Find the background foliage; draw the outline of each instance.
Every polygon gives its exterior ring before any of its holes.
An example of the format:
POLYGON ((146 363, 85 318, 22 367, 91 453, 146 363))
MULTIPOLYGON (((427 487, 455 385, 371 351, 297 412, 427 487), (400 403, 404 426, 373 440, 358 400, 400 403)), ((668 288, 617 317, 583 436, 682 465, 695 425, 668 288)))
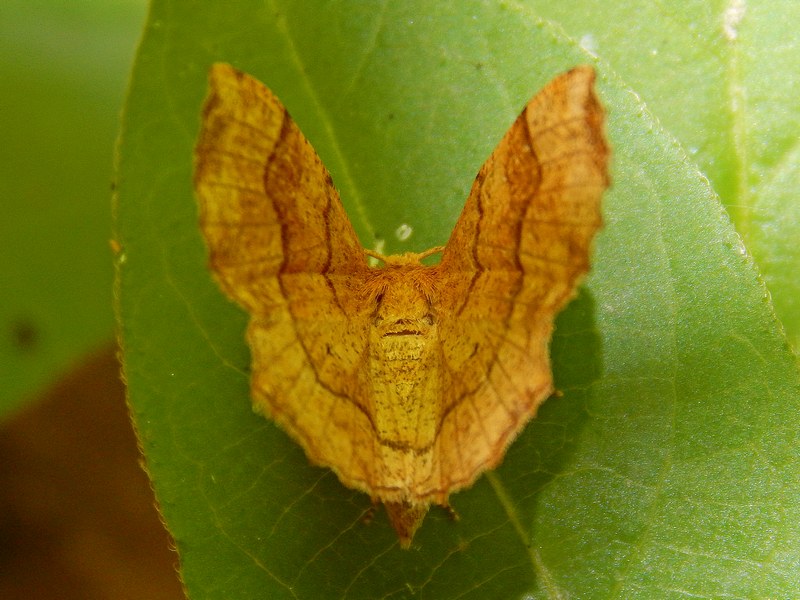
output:
POLYGON ((0 197, 5 214, 0 219, 0 417, 18 407, 93 349, 106 342, 113 336, 113 313, 111 305, 112 266, 108 244, 111 229, 109 197, 113 171, 113 148, 130 64, 145 15, 144 0, 4 0, 0 4, 0 125, 3 139, 0 149, 0 197))

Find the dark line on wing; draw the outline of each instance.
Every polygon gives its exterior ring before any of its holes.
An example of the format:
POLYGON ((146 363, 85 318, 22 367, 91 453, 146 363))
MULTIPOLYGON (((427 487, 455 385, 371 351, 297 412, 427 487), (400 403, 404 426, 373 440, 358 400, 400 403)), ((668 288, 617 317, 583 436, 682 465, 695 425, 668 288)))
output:
MULTIPOLYGON (((334 285, 330 275, 331 265, 333 261, 333 251, 330 214, 332 209, 332 205, 336 197, 331 194, 334 189, 332 178, 329 173, 326 172, 327 189, 325 190, 326 204, 323 210, 323 214, 325 229, 326 248, 327 252, 325 264, 323 265, 322 274, 341 314, 347 318, 347 314, 342 303, 336 288, 334 285)), ((320 165, 324 171, 324 166, 320 165)))
POLYGON ((470 274, 470 281, 464 296, 463 301, 456 312, 456 315, 460 316, 466 308, 473 289, 481 272, 484 270, 478 259, 478 255, 477 251, 481 228, 481 224, 484 214, 483 208, 481 204, 482 192, 485 180, 485 175, 482 168, 476 177, 476 182, 478 185, 475 198, 475 204, 478 215, 469 250, 476 270, 470 274))
MULTIPOLYGON (((542 176, 539 159, 536 153, 532 136, 528 123, 527 116, 528 108, 527 105, 518 118, 523 124, 525 132, 536 169, 535 188, 529 192, 526 204, 522 207, 525 212, 520 216, 515 227, 516 231, 515 264, 519 273, 525 274, 520 257, 520 249, 522 229, 525 215, 530 205, 538 197, 542 176)), ((454 402, 443 411, 436 428, 434 440, 439 436, 444 422, 450 413, 462 403, 468 396, 476 394, 483 386, 479 386, 474 390, 465 392, 454 402)), ((487 366, 485 379, 483 385, 490 384, 489 376, 498 362, 498 353, 496 347, 492 359, 487 366)), ((517 297, 523 288, 523 275, 519 279, 508 300, 509 304, 516 304, 517 297)), ((479 268, 479 272, 484 270, 483 266, 477 261, 477 251, 479 235, 475 235, 472 251, 474 259, 479 268)), ((513 311, 509 310, 502 322, 504 331, 508 329, 508 322, 513 311)), ((484 214, 480 202, 478 202, 480 217, 478 221, 478 232, 484 214)), ((469 290, 472 294, 473 285, 479 273, 475 273, 471 282, 469 290)), ((478 194, 478 199, 482 198, 482 194, 478 194)))
MULTIPOLYGON (((408 330, 404 330, 400 331, 394 332, 388 332, 384 333, 381 337, 404 336, 421 336, 422 332, 418 331, 408 330)), ((406 358, 402 360, 407 360, 406 358)))

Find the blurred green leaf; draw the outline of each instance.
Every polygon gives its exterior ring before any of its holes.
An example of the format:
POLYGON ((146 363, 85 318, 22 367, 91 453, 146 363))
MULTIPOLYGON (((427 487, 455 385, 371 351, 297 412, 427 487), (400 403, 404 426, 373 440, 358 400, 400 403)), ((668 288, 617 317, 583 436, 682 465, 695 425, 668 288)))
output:
POLYGON ((109 248, 110 226, 109 198, 112 175, 112 153, 129 65, 144 16, 144 1, 118 2, 91 0, 4 0, 0 5, 0 129, 4 138, 0 153, 0 194, 5 212, 0 222, 0 415, 5 415, 84 354, 113 337, 113 319, 111 305, 112 260, 109 248))
POLYGON ((366 525, 369 498, 343 488, 327 470, 309 466, 302 452, 286 435, 249 409, 245 315, 223 298, 208 274, 191 186, 192 156, 209 64, 225 60, 264 81, 280 96, 330 169, 364 245, 384 244, 386 251, 419 250, 446 241, 478 168, 528 98, 555 74, 590 58, 529 9, 514 2, 441 2, 434 13, 421 2, 385 3, 377 7, 360 3, 241 2, 201 7, 167 0, 154 2, 130 90, 120 148, 116 232, 123 249, 118 261, 118 305, 130 401, 161 508, 181 555, 183 577, 192 598, 315 598, 674 597, 680 596, 787 597, 800 586, 800 467, 798 463, 798 368, 774 317, 764 288, 707 181, 607 63, 600 66, 602 96, 609 110, 609 135, 614 149, 613 188, 605 200, 606 226, 597 245, 594 269, 581 295, 559 318, 552 351, 560 397, 551 399, 514 445, 500 468, 451 500, 462 519, 455 523, 442 511, 432 510, 409 551, 401 551, 383 513, 366 525), (403 223, 414 231, 406 242, 394 234, 403 223))

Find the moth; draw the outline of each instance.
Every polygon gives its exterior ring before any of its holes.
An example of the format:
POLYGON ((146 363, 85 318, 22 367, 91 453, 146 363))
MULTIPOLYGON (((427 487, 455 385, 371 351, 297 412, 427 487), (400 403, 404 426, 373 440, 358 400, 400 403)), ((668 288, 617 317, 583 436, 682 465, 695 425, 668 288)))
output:
POLYGON ((226 64, 213 64, 195 154, 194 185, 212 273, 224 293, 251 314, 246 336, 252 355, 251 389, 254 406, 281 426, 304 450, 311 462, 332 469, 344 485, 362 491, 384 504, 402 546, 407 548, 431 504, 447 505, 449 494, 470 486, 483 471, 497 467, 507 448, 553 390, 548 348, 556 315, 575 294, 577 285, 589 268, 592 241, 601 224, 600 198, 608 185, 609 150, 604 137, 604 112, 594 91, 594 70, 583 65, 557 77, 528 103, 479 172, 446 247, 388 257, 362 248, 325 166, 274 94, 258 81, 226 64), (440 263, 426 267, 421 259, 441 252, 440 263), (369 255, 382 264, 369 266, 369 255))

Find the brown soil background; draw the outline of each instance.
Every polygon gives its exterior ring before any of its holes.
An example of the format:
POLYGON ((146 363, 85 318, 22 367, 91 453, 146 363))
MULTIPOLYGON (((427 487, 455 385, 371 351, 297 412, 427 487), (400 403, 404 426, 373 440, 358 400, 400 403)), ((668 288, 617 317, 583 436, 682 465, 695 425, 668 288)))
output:
POLYGON ((137 599, 176 600, 184 598, 177 574, 178 559, 169 537, 159 519, 149 482, 139 463, 140 456, 129 418, 114 347, 109 346, 91 357, 24 410, 0 424, 0 599, 51 600, 137 599))

